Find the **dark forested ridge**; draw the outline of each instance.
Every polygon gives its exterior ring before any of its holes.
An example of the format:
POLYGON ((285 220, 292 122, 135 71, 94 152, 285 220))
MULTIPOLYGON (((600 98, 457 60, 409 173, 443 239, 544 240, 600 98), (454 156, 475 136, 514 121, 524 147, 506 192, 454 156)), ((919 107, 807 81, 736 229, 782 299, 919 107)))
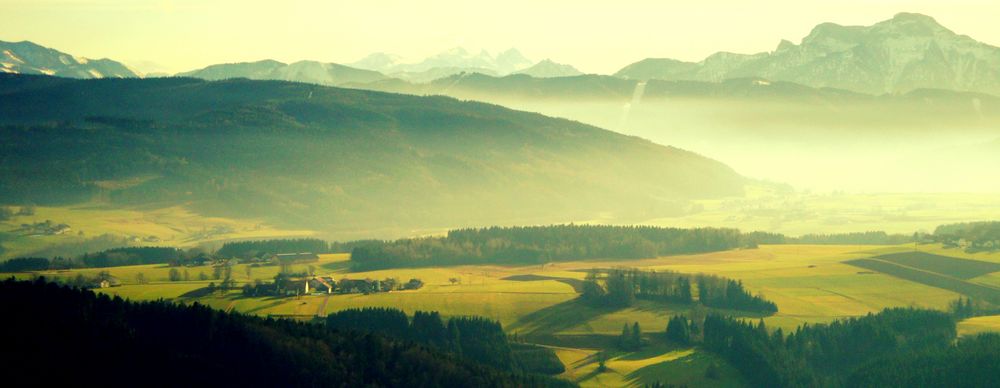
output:
POLYGON ((964 339, 955 347, 956 329, 954 318, 943 312, 903 308, 895 308, 862 317, 839 320, 829 324, 805 325, 786 336, 780 329, 771 333, 764 325, 716 315, 709 315, 703 322, 703 346, 725 358, 755 386, 779 387, 848 386, 898 386, 902 387, 919 386, 945 387, 958 386, 982 386, 1000 373, 1000 363, 994 362, 1000 352, 1000 344, 995 335, 972 339, 964 339))
POLYGON ((956 344, 939 350, 908 353, 885 359, 858 369, 849 379, 846 385, 853 387, 945 387, 954 388, 995 386, 997 377, 1000 373, 1000 335, 993 333, 960 338, 956 344))
POLYGON ((512 342, 498 322, 481 317, 452 317, 445 322, 438 312, 416 311, 411 319, 403 311, 392 308, 370 308, 343 310, 329 315, 326 319, 326 327, 340 329, 383 334, 393 338, 412 340, 487 365, 503 370, 512 372, 557 374, 564 372, 564 368, 552 349, 512 342))
POLYGON ((44 384, 90 385, 86 381, 98 380, 105 386, 348 386, 567 386, 571 383, 548 378, 524 376, 469 362, 414 343, 367 334, 328 330, 324 326, 225 313, 199 305, 181 306, 160 301, 136 303, 48 283, 42 279, 34 282, 3 281, 0 285, 0 306, 10 319, 0 333, 4 348, 0 360, 6 370, 18 372, 5 377, 7 383, 16 386, 44 384))
POLYGON ((40 76, 0 75, 0 181, 0 202, 50 204, 97 200, 119 205, 188 204, 202 213, 246 217, 266 217, 278 223, 347 231, 366 227, 500 224, 550 222, 587 217, 606 210, 621 216, 674 214, 682 209, 677 200, 741 194, 745 180, 727 166, 696 154, 566 120, 444 97, 419 97, 278 81, 229 80, 212 82, 185 78, 74 80, 40 76))

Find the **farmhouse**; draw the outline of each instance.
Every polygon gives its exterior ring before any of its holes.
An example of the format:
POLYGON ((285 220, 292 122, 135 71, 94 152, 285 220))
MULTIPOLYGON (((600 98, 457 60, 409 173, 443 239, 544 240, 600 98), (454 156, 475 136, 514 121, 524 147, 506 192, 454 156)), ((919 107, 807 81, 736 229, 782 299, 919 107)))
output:
POLYGON ((316 292, 325 293, 330 294, 334 292, 336 283, 332 277, 320 277, 318 276, 313 278, 306 281, 304 287, 305 293, 316 292))
POLYGON ((360 280, 362 279, 341 279, 337 285, 337 287, 340 293, 370 293, 376 290, 376 286, 375 281, 368 279, 360 280))
POLYGON ((95 279, 91 284, 90 288, 101 288, 118 287, 122 285, 120 280, 112 276, 106 276, 95 279))

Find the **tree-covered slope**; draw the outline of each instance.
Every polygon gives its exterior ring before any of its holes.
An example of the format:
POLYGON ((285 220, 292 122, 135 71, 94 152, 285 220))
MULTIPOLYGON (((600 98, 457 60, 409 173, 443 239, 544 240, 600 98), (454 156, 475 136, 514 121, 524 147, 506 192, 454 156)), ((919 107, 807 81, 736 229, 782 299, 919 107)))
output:
POLYGON ((156 386, 281 386, 285 387, 482 386, 510 387, 573 386, 568 382, 548 378, 519 375, 475 363, 407 341, 388 339, 383 336, 332 330, 320 325, 226 313, 200 305, 186 306, 159 301, 137 303, 45 282, 18 282, 11 279, 0 282, 0 307, 11 319, 0 334, 4 347, 0 359, 7 370, 18 371, 5 377, 11 386, 55 385, 156 386))
POLYGON ((499 106, 440 97, 418 97, 286 82, 238 80, 211 82, 182 78, 77 81, 47 77, 1 76, 0 85, 0 177, 0 201, 8 203, 61 203, 97 200, 121 205, 187 204, 208 214, 265 217, 288 224, 315 226, 327 231, 376 225, 407 226, 458 226, 500 223, 569 221, 606 212, 619 216, 675 212, 678 200, 740 194, 745 180, 725 165, 692 153, 570 121, 510 110, 499 106))

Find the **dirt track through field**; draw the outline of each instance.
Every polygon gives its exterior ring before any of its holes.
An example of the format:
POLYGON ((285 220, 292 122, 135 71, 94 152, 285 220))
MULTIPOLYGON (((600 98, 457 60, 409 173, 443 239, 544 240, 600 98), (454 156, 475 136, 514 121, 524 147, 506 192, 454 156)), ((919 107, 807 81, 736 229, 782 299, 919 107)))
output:
POLYGON ((319 317, 323 317, 325 312, 325 310, 330 298, 330 294, 328 294, 324 297, 323 301, 318 308, 317 311, 316 315, 319 317))

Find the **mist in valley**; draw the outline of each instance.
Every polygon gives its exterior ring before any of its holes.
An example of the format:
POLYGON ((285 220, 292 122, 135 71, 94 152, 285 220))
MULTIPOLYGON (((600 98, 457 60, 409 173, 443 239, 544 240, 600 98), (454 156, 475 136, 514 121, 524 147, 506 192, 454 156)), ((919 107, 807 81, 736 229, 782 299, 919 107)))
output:
POLYGON ((974 102, 969 98, 969 112, 953 113, 943 116, 926 110, 923 102, 917 101, 910 106, 879 104, 852 106, 835 106, 790 102, 734 100, 648 99, 637 102, 615 101, 518 100, 493 99, 498 103, 516 108, 570 119, 695 152, 726 163, 745 176, 767 182, 787 184, 800 191, 863 193, 980 193, 1000 191, 1000 176, 995 167, 998 160, 995 145, 1000 136, 1000 123, 995 114, 987 119, 973 110, 974 102))

